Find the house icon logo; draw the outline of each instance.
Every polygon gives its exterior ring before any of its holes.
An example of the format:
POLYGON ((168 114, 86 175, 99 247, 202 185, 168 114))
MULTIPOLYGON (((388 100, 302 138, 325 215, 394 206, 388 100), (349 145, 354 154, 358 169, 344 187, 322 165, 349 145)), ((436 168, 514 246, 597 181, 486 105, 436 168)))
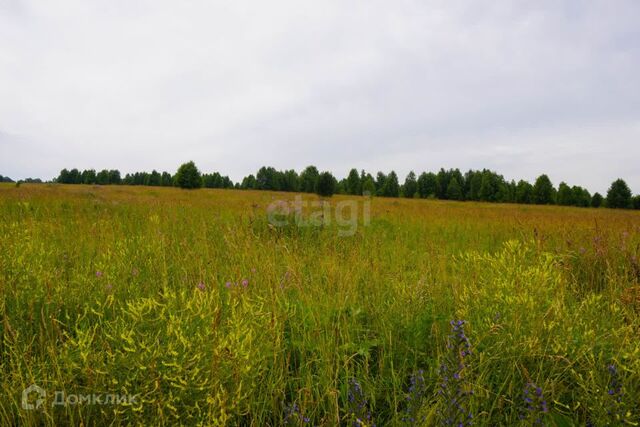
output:
POLYGON ((32 410, 40 408, 44 402, 46 397, 46 391, 40 387, 35 384, 31 385, 22 391, 22 408, 26 410, 32 410), (35 401, 28 399, 33 394, 37 394, 35 401))

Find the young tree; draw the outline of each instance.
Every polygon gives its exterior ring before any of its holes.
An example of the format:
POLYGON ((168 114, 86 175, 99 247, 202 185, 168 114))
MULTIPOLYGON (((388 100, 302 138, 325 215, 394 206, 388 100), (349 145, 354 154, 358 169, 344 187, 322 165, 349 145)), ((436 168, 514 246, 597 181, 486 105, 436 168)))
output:
POLYGON ((603 197, 600 193, 596 192, 591 199, 591 207, 596 208, 598 208, 602 206, 603 202, 603 197))
POLYGON ((336 180, 330 172, 326 172, 319 174, 316 187, 316 192, 319 196, 324 197, 328 197, 332 196, 335 192, 336 188, 336 180))
POLYGON ((405 180, 402 190, 403 196, 407 198, 413 198, 418 191, 418 185, 415 173, 412 171, 410 171, 405 180))
POLYGON ((549 178, 545 173, 537 178, 533 188, 533 193, 532 195, 533 203, 538 204, 552 204, 554 200, 554 188, 549 178))
POLYGON ((181 188, 186 189, 192 189, 201 188, 203 184, 202 179, 200 172, 193 161, 191 161, 181 165, 175 175, 175 185, 181 188))
POLYGON ((607 207, 612 208, 631 208, 631 191, 625 181, 621 179, 618 179, 612 183, 607 193, 607 207))

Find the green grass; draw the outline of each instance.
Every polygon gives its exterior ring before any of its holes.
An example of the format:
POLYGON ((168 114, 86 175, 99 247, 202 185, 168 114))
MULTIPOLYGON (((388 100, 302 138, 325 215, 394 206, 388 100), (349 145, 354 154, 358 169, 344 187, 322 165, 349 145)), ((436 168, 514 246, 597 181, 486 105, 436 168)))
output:
POLYGON ((360 208, 370 202, 371 217, 368 226, 361 221, 353 236, 342 236, 336 222, 320 227, 270 227, 265 209, 274 199, 292 200, 293 194, 227 190, 41 185, 0 185, 0 425, 283 425, 288 405, 297 404, 300 416, 289 416, 289 424, 330 425, 353 423, 356 417, 349 399, 350 379, 360 383, 365 408, 377 425, 402 425, 411 375, 423 369, 426 389, 419 397, 418 425, 438 425, 451 402, 439 396, 441 363, 460 356, 447 346, 451 320, 463 319, 473 354, 465 358, 460 381, 473 392, 464 402, 476 425, 532 425, 538 416, 547 425, 635 425, 639 424, 640 380, 640 214, 630 211, 465 203, 419 200, 333 197, 332 204, 355 199, 360 208), (138 396, 131 404, 52 405, 55 390, 77 395, 110 394, 138 396), (40 410, 23 410, 21 391, 34 382, 49 392, 40 410), (527 411, 523 393, 527 382, 540 387, 550 412, 527 411), (610 396, 612 376, 607 367, 615 364, 621 389, 610 396))

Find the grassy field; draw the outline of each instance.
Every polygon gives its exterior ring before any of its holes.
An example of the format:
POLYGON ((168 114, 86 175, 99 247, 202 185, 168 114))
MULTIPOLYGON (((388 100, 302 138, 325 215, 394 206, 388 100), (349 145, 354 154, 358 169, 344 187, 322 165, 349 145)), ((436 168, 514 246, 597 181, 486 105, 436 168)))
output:
MULTIPOLYGON (((275 226, 268 221, 267 207, 276 200, 294 200, 295 194, 228 190, 44 185, 0 185, 0 425, 363 425, 595 425, 639 425, 640 415, 640 213, 628 211, 333 196, 331 206, 347 203, 359 213, 357 226, 348 233, 325 213, 322 226, 297 227, 289 214, 287 226, 275 226), (23 390, 34 383, 47 392, 39 406, 37 389, 23 402, 23 390), (25 410, 23 403, 40 407, 25 410)), ((305 218, 313 217, 315 208, 307 207, 305 218)))

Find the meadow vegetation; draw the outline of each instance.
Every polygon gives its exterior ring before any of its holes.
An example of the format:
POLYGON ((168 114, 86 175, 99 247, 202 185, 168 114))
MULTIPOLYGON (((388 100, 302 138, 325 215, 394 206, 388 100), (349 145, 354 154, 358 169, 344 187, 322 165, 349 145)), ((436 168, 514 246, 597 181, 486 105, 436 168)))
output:
MULTIPOLYGON (((639 425, 640 415, 640 212, 621 210, 335 195, 328 203, 355 200, 359 206, 370 202, 370 219, 349 236, 339 233, 340 225, 332 220, 321 226, 271 225, 265 209, 276 200, 293 200, 295 193, 206 189, 187 191, 178 188, 44 184, 0 185, 0 425, 323 425, 397 426, 404 425, 639 425), (55 390, 70 394, 111 393, 138 397, 122 404, 82 404, 52 405, 55 390), (36 410, 22 409, 22 391, 33 383, 48 391, 46 401, 36 410)), ((316 195, 304 194, 305 200, 318 200, 316 195)))

